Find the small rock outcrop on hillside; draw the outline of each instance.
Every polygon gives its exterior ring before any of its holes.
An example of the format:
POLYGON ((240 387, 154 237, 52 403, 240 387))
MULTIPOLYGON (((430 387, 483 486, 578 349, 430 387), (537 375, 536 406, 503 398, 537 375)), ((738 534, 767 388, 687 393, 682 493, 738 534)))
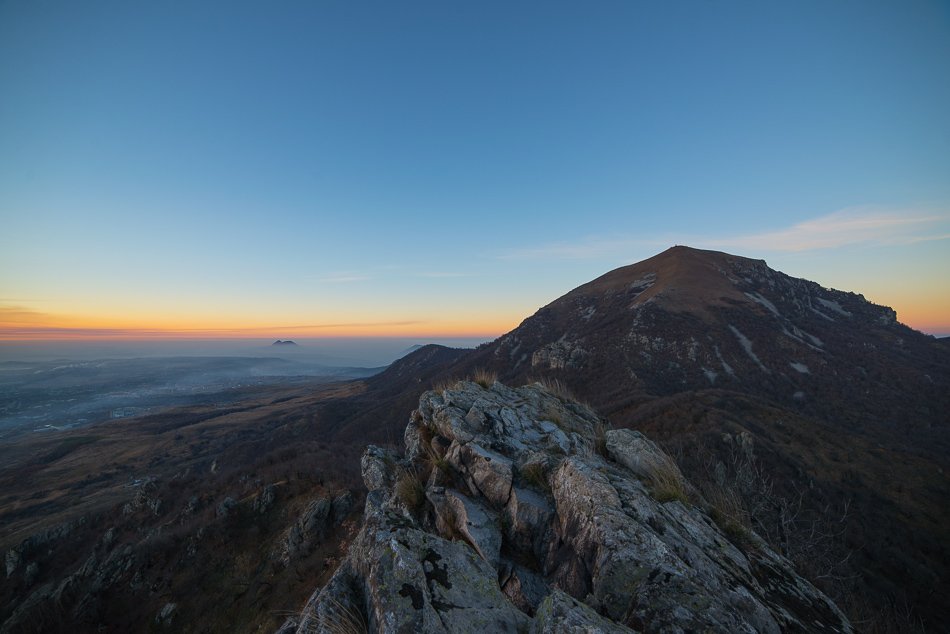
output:
POLYGON ((659 632, 694 631, 739 632, 852 632, 851 627, 838 608, 752 532, 729 524, 723 531, 709 515, 716 513, 686 483, 668 456, 637 431, 608 429, 595 413, 539 384, 513 389, 496 382, 488 388, 464 380, 446 390, 425 392, 405 432, 406 458, 372 446, 363 455, 362 470, 368 490, 363 527, 330 582, 314 594, 299 617, 287 622, 280 632, 337 632, 354 625, 375 632, 659 632))

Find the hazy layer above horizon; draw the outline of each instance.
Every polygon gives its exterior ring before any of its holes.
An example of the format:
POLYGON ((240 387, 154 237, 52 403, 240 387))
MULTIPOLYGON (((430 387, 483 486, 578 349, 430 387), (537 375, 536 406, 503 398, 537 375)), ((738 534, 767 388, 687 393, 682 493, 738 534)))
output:
POLYGON ((483 338, 438 338, 423 340, 411 338, 325 338, 321 339, 293 339, 297 346, 273 346, 275 339, 168 340, 123 340, 119 341, 101 340, 39 341, 0 341, 0 362, 42 362, 56 360, 88 361, 98 359, 123 359, 153 357, 258 357, 279 358, 331 367, 379 367, 387 365, 410 351, 414 346, 432 343, 459 348, 473 348, 487 340, 483 338))

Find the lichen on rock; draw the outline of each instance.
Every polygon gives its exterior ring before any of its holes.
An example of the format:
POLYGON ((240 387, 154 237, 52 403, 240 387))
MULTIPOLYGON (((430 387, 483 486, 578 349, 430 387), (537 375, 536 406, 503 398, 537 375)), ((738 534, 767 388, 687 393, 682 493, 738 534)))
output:
POLYGON ((587 408, 558 396, 539 383, 514 389, 496 382, 489 389, 464 380, 444 390, 424 393, 406 431, 406 458, 400 458, 378 447, 368 447, 361 465, 368 490, 363 526, 330 582, 312 596, 299 618, 284 625, 283 632, 340 632, 341 620, 356 619, 373 632, 656 632, 679 631, 740 632, 852 632, 851 626, 834 604, 752 533, 745 548, 737 547, 700 507, 682 499, 659 501, 647 485, 656 468, 668 468, 672 460, 656 445, 632 429, 606 432, 606 450, 595 451, 604 424, 587 408), (396 493, 399 474, 412 474, 426 490, 422 505, 408 504, 396 493))

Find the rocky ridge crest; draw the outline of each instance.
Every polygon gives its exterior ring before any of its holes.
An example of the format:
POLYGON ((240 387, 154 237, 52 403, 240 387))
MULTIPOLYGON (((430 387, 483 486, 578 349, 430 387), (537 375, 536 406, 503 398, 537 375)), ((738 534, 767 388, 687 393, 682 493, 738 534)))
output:
POLYGON ((716 524, 710 514, 715 512, 682 477, 669 457, 640 433, 626 429, 611 430, 592 410, 539 383, 514 389, 498 383, 464 381, 423 395, 405 431, 405 458, 371 445, 361 460, 367 495, 363 527, 330 582, 312 596, 300 616, 288 620, 279 632, 334 632, 356 623, 378 632, 561 632, 690 631, 747 632, 852 632, 851 626, 838 608, 750 530, 716 524))

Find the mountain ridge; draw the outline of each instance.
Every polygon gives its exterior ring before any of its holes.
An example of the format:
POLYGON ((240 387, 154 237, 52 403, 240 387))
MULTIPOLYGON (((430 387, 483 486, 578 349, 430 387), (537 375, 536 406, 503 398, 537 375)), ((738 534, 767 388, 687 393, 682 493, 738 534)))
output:
MULTIPOLYGON (((814 560, 814 575, 835 579, 840 592, 855 578, 850 601, 867 595, 876 604, 913 605, 927 623, 950 620, 950 611, 933 599, 933 592, 950 591, 950 536, 944 528, 950 521, 943 500, 950 496, 950 348, 942 341, 900 324, 894 309, 869 302, 860 294, 832 289, 770 269, 764 261, 676 246, 642 262, 615 269, 548 303, 510 332, 464 356, 429 369, 430 385, 488 370, 512 386, 543 378, 559 382, 618 426, 643 430, 678 455, 686 474, 697 481, 717 477, 740 478, 736 439, 741 439, 771 487, 776 501, 759 513, 760 530, 780 540, 781 505, 797 504, 799 526, 819 522, 830 537, 821 545, 786 542, 786 554, 814 560)), ((752 487, 746 492, 751 504, 757 494, 752 487)))

